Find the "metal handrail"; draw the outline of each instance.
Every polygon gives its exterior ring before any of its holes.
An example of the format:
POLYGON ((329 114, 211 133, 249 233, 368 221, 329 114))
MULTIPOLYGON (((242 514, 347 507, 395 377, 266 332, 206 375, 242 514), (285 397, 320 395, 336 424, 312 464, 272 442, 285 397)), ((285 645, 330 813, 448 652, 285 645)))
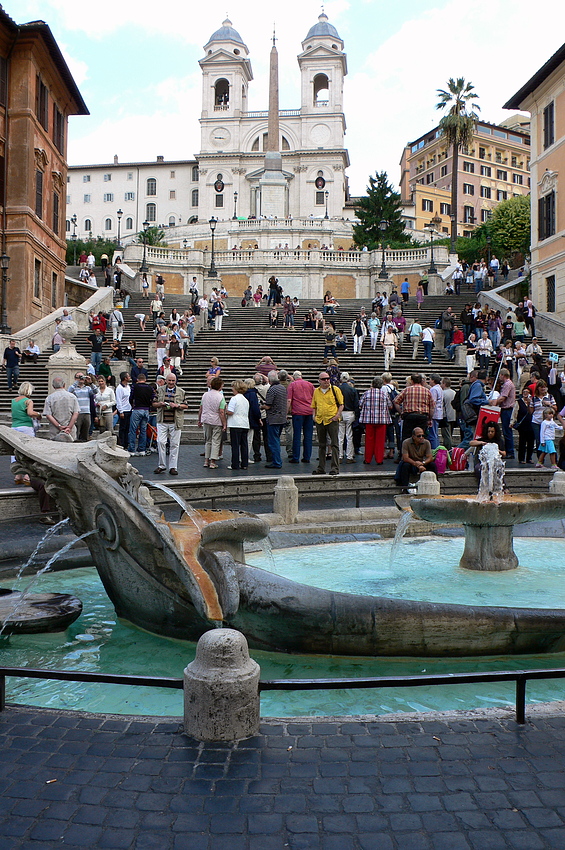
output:
MULTIPOLYGON (((420 676, 400 676, 332 679, 299 679, 267 680, 259 682, 259 692, 271 690, 318 690, 424 686, 435 685, 512 681, 516 683, 515 713, 517 723, 525 724, 526 685, 528 680, 559 679, 565 678, 565 668, 542 670, 496 671, 473 673, 435 674, 420 676)), ((28 668, 10 667, 0 667, 0 711, 5 710, 6 676, 29 678, 100 683, 178 689, 183 689, 183 679, 175 678, 120 675, 75 671, 40 670, 28 668)))

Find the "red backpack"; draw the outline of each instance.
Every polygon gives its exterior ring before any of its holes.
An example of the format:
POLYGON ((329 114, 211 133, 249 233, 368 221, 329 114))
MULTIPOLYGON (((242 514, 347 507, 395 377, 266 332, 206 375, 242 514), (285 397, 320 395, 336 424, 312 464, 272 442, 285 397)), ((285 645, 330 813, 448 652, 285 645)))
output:
POLYGON ((454 447, 451 451, 451 456, 450 469, 453 471, 463 471, 467 469, 468 459, 465 450, 459 447, 454 447))

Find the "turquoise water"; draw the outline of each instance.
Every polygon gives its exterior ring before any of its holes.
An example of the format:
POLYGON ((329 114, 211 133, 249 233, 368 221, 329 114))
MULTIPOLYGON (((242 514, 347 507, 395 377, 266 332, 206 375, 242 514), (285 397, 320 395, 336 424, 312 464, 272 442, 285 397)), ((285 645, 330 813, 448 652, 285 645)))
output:
MULTIPOLYGON (((275 551, 275 570, 303 581, 316 581, 303 573, 305 569, 336 590, 350 572, 359 582, 358 592, 447 601, 471 601, 456 595, 478 580, 478 604, 524 604, 506 602, 505 593, 535 594, 530 606, 565 607, 565 594, 555 595, 560 588, 559 563, 564 564, 562 544, 531 539, 515 541, 517 554, 524 566, 509 574, 462 574, 457 565, 464 543, 459 539, 410 541, 402 545, 394 571, 388 566, 390 542, 333 544, 317 547, 275 551), (545 575, 552 588, 542 590, 540 583, 545 575), (432 572, 423 577, 423 563, 427 562, 432 572), (419 584, 424 590, 414 597, 419 584), (542 559, 543 569, 534 567, 542 559)), ((84 602, 83 614, 71 627, 61 634, 14 636, 0 641, 0 665, 180 677, 185 666, 194 658, 195 644, 156 637, 118 619, 94 568, 45 575, 38 581, 37 590, 75 593, 84 602)), ((391 689, 266 693, 261 697, 262 716, 335 715, 482 708, 513 704, 513 683, 391 689)), ((328 678, 540 668, 565 667, 565 654, 458 659, 374 658, 299 656, 253 651, 252 655, 261 666, 261 678, 328 678)), ((182 692, 149 688, 18 679, 7 681, 7 700, 30 705, 112 713, 181 716, 183 711, 182 692)), ((564 698, 564 681, 528 683, 528 701, 541 702, 564 698)), ((272 562, 255 554, 247 559, 263 567, 272 562)))
POLYGON ((565 608, 565 547, 561 541, 532 538, 514 539, 514 549, 521 565, 515 570, 500 572, 478 572, 461 569, 458 565, 464 546, 463 538, 420 538, 406 538, 398 548, 392 566, 390 562, 391 541, 350 542, 272 551, 272 558, 262 552, 246 555, 248 563, 277 573, 295 581, 336 591, 423 601, 509 607, 548 608, 565 608))

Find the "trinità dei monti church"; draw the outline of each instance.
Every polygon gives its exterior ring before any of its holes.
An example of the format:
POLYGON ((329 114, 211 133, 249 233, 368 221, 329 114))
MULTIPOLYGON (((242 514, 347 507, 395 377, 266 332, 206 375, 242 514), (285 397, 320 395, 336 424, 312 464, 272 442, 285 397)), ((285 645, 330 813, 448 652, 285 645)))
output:
MULTIPOLYGON (((132 238, 142 227, 143 215, 147 223, 165 223, 165 239, 169 249, 147 247, 146 261, 150 276, 159 272, 166 278, 168 292, 186 293, 195 275, 200 289, 209 290, 208 278, 214 244, 214 264, 229 294, 240 295, 248 285, 265 287, 269 276, 275 273, 286 294, 304 299, 320 299, 328 288, 340 298, 370 297, 377 287, 383 252, 360 252, 353 249, 352 222, 356 214, 349 203, 346 170, 349 160, 344 144, 343 82, 348 69, 343 40, 323 12, 307 33, 297 58, 301 77, 301 103, 299 109, 279 110, 278 56, 274 37, 270 55, 268 111, 249 111, 248 94, 253 77, 248 47, 229 19, 225 21, 204 46, 205 54, 199 63, 202 70, 201 150, 195 161, 143 163, 143 176, 138 181, 137 218, 128 217, 124 208, 125 223, 133 225, 132 238), (169 191, 181 215, 169 214, 172 202, 166 199, 170 176, 175 176, 177 190, 181 173, 187 175, 182 192, 169 191)), ((143 261, 143 246, 129 242, 127 228, 121 232, 126 246, 124 261, 137 272, 143 261)), ((426 261, 413 254, 415 276, 426 261)), ((123 171, 137 164, 94 167, 123 171)), ((402 275, 413 271, 403 264, 402 275)))

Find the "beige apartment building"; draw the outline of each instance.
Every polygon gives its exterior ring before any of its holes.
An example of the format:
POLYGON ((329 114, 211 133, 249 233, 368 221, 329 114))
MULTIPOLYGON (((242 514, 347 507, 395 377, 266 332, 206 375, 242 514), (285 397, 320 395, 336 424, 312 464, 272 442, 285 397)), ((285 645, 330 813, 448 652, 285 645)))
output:
POLYGON ((565 236, 565 43, 503 107, 510 109, 528 110, 531 114, 531 174, 532 188, 531 197, 532 211, 531 254, 532 296, 539 310, 558 313, 560 318, 565 317, 565 244, 562 240, 565 236))
MULTIPOLYGON (((458 162, 458 190, 457 235, 470 237, 475 227, 487 221, 498 203, 516 195, 527 195, 530 190, 530 139, 529 132, 478 120, 471 145, 460 151, 458 162)), ((438 126, 405 147, 402 155, 400 184, 401 196, 404 203, 414 202, 416 220, 415 229, 420 230, 437 214, 442 221, 439 231, 449 233, 451 217, 450 199, 452 180, 452 154, 438 126)))

